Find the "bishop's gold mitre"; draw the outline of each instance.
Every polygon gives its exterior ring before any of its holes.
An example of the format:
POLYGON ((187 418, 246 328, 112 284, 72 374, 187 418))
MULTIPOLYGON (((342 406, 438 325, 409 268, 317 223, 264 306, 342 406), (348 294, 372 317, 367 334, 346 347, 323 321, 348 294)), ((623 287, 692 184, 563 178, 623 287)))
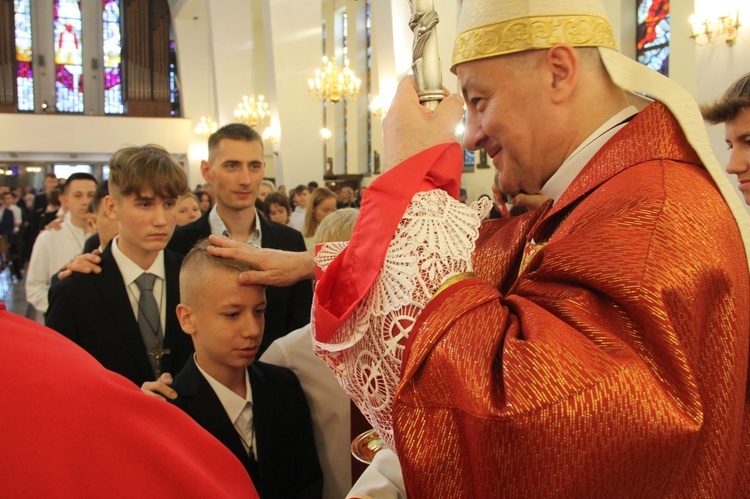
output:
POLYGON ((746 256, 750 266, 750 219, 743 204, 714 156, 699 109, 692 96, 681 86, 672 80, 620 53, 617 48, 611 25, 602 1, 595 0, 464 0, 458 22, 457 36, 450 69, 454 72, 459 64, 531 50, 547 49, 559 44, 567 44, 576 47, 593 47, 597 48, 606 69, 615 84, 629 93, 633 105, 641 109, 652 99, 661 101, 677 119, 690 144, 697 153, 731 210, 745 241, 746 256))

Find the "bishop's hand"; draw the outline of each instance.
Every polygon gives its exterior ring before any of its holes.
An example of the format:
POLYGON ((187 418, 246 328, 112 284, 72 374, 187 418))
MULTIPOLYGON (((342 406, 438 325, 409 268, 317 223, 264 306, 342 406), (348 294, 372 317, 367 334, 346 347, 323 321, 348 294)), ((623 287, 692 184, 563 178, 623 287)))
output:
POLYGON ((383 121, 384 147, 384 165, 385 171, 397 165, 410 157, 438 144, 456 141, 456 129, 464 113, 463 100, 458 94, 451 94, 446 89, 446 98, 441 101, 435 111, 431 111, 420 104, 418 95, 411 76, 406 76, 401 82, 387 115, 383 121))

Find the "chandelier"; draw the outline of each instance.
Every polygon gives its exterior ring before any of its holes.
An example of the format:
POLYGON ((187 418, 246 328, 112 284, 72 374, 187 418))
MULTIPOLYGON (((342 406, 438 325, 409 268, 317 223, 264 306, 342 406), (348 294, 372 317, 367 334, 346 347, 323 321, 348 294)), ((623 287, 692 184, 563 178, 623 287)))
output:
POLYGON ((325 55, 322 59, 322 68, 316 69, 314 78, 308 79, 308 83, 310 94, 319 101, 330 101, 334 103, 339 101, 344 97, 349 97, 356 98, 359 93, 361 81, 349 67, 349 60, 345 59, 343 68, 339 68, 334 61, 330 60, 325 55))
POLYGON ((263 95, 258 95, 257 100, 253 94, 249 96, 245 95, 242 99, 234 113, 235 120, 248 125, 253 128, 265 122, 270 115, 268 105, 263 95))
POLYGON ((218 124, 210 117, 202 116, 199 122, 193 130, 196 135, 200 137, 207 138, 212 134, 218 130, 218 124))

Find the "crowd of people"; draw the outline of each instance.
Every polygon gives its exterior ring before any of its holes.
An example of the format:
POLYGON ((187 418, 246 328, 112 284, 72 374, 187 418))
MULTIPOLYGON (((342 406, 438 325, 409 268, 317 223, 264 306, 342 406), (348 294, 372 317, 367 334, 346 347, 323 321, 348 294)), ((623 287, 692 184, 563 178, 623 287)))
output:
MULTIPOLYGON (((20 487, 0 479, 5 489, 33 495, 100 495, 111 484, 132 496, 173 486, 184 496, 285 498, 584 497, 747 497, 750 493, 750 272, 750 219, 705 141, 699 110, 679 86, 620 55, 612 44, 601 4, 587 0, 561 3, 465 0, 453 63, 464 97, 449 93, 432 113, 422 108, 414 79, 403 79, 384 123, 385 172, 367 187, 300 185, 289 191, 265 178, 264 142, 256 130, 237 122, 221 127, 208 138, 208 157, 200 163, 203 184, 190 193, 185 171, 161 145, 129 146, 113 153, 106 182, 79 172, 61 182, 48 174, 43 194, 26 188, 1 189, 0 236, 12 245, 13 273, 21 278, 25 260, 27 299, 48 329, 8 314, 0 305, 0 370, 10 379, 5 396, 12 413, 0 430, 9 458, 3 462, 6 477, 26 476, 29 464, 45 463, 45 479, 20 487), (460 185, 463 153, 453 134, 466 111, 465 147, 486 150, 497 169, 490 198, 469 204, 460 185), (552 34, 529 45, 484 43, 466 50, 478 38, 490 40, 518 18, 551 19, 552 34), (380 436, 361 448, 373 463, 366 469, 350 455, 350 443, 370 428, 380 436), (101 471, 110 456, 138 476, 126 482, 101 471), (579 26, 582 18, 599 26, 567 38, 554 27, 579 26), (159 451, 191 472, 181 484, 159 451), (67 427, 39 432, 49 411, 67 427), (138 457, 141 446, 153 469, 145 471, 138 457)), ((727 171, 736 174, 746 203, 750 204, 750 72, 700 112, 709 123, 725 123, 726 141, 732 152, 727 171)))

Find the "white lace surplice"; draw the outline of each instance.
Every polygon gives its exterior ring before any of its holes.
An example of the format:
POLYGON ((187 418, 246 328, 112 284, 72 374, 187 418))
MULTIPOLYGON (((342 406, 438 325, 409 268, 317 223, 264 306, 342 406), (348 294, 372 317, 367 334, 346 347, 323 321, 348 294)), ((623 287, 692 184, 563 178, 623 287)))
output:
MULTIPOLYGON (((315 342, 317 353, 333 372, 344 389, 391 449, 395 450, 392 422, 392 408, 396 389, 399 382, 404 346, 415 321, 441 284, 454 275, 472 271, 471 255, 474 249, 480 225, 491 207, 490 200, 483 199, 469 207, 457 201, 440 189, 415 194, 390 242, 380 273, 369 293, 355 311, 333 335, 329 343, 315 342)), ((348 243, 329 243, 322 246, 316 257, 316 263, 324 272, 328 266, 346 247, 348 243)), ((318 337, 313 319, 312 326, 314 338, 318 337)))

